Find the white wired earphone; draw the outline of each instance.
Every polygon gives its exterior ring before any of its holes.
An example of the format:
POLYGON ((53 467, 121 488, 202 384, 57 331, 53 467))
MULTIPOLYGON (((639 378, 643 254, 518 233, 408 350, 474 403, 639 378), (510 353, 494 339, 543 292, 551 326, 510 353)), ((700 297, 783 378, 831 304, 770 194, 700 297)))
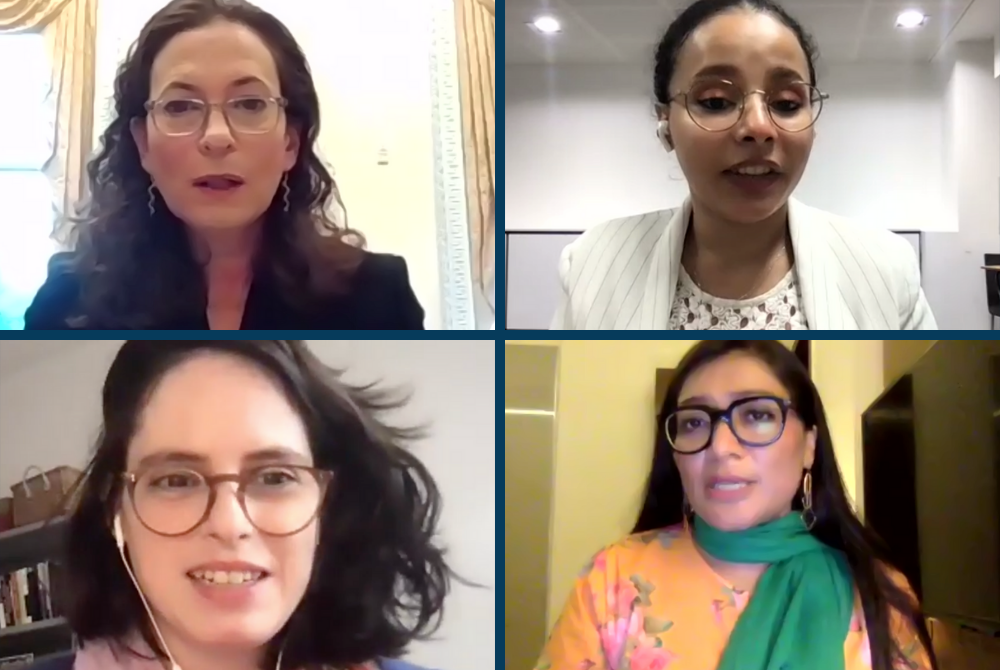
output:
MULTIPOLYGON (((125 541, 122 529, 120 514, 116 514, 114 521, 114 534, 116 543, 121 557, 127 571, 139 595, 148 614, 158 639, 169 659, 171 664, 171 670, 182 670, 177 663, 170 652, 158 627, 150 607, 126 558, 124 552, 125 541)), ((278 655, 276 670, 280 670, 282 661, 283 651, 283 646, 278 655)))
POLYGON ((660 119, 657 126, 656 133, 658 139, 668 152, 673 151, 673 148, 669 136, 669 122, 664 119, 660 119))

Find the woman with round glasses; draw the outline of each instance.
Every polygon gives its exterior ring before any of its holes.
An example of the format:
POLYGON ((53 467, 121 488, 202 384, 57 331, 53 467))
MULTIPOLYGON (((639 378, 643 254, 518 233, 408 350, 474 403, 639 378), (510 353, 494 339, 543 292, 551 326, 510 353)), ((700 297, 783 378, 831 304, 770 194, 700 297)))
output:
MULTIPOLYGON (((382 412, 399 408, 381 389, 346 385, 299 341, 217 341, 129 341, 121 347, 108 371, 103 390, 103 426, 68 523, 68 621, 83 647, 76 655, 74 670, 399 670, 413 666, 385 660, 403 656, 411 642, 437 630, 452 574, 435 537, 441 498, 430 472, 404 446, 417 432, 384 423, 382 412)), ((38 668, 71 668, 55 664, 38 668)))
POLYGON ((904 238, 883 229, 866 227, 805 205, 791 197, 804 172, 814 141, 816 123, 829 96, 817 87, 815 45, 804 29, 775 0, 697 0, 681 13, 664 34, 656 50, 653 84, 658 122, 657 135, 667 152, 675 152, 691 193, 681 207, 608 222, 592 228, 564 251, 559 270, 564 295, 552 325, 553 329, 734 329, 933 329, 937 326, 921 289, 917 258, 904 238))
POLYGON ((793 353, 776 341, 703 341, 680 362, 660 408, 656 441, 645 497, 631 536, 600 551, 576 583, 537 669, 585 668, 623 670, 937 670, 922 611, 905 578, 892 566, 878 537, 856 516, 844 490, 821 400, 807 373, 793 353))
POLYGON ((55 255, 49 265, 49 276, 25 314, 26 329, 423 329, 424 313, 409 282, 406 261, 396 256, 366 252, 362 234, 349 228, 336 183, 315 150, 321 119, 316 89, 303 52, 285 26, 272 15, 243 0, 171 0, 148 21, 116 76, 113 117, 102 137, 100 151, 88 166, 88 197, 74 222, 74 252, 55 255))

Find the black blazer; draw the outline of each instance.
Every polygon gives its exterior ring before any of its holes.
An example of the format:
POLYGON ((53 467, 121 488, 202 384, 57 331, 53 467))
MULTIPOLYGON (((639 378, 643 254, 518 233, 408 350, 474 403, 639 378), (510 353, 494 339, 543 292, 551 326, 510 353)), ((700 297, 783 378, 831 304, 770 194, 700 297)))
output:
MULTIPOLYGON (((72 670, 75 662, 75 654, 65 654, 35 663, 24 670, 72 670)), ((403 661, 384 659, 379 661, 379 666, 380 670, 427 670, 416 666, 412 665, 403 661)))
MULTIPOLYGON (((254 279, 249 291, 241 326, 241 330, 343 330, 366 329, 389 330, 423 329, 424 312, 409 282, 406 261, 398 256, 365 252, 365 256, 352 279, 352 291, 333 298, 324 309, 306 313, 292 307, 274 286, 265 279, 254 279)), ((71 329, 66 320, 75 314, 81 286, 80 280, 67 266, 73 254, 59 252, 50 260, 48 278, 39 290, 25 314, 25 330, 60 330, 71 329)), ((202 308, 196 315, 154 325, 151 329, 182 330, 208 330, 209 326, 206 310, 202 308)), ((95 329, 120 329, 115 324, 96 324, 95 329)))

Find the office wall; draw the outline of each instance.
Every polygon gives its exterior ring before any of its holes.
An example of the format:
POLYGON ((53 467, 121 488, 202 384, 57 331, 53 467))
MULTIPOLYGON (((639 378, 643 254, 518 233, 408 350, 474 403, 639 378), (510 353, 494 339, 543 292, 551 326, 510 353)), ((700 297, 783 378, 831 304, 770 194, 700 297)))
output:
POLYGON ((884 344, 884 380, 886 386, 893 383, 911 368, 936 341, 932 340, 886 340, 884 344))
MULTIPOLYGON (((440 532, 455 569, 464 577, 487 588, 471 588, 456 583, 447 603, 443 627, 433 640, 414 644, 410 658, 415 663, 444 670, 494 667, 496 619, 495 448, 495 346, 492 341, 310 341, 311 348, 325 363, 348 369, 347 380, 357 382, 384 380, 387 384, 413 386, 412 402, 390 419, 404 423, 430 422, 431 435, 413 446, 415 452, 429 468, 441 490, 444 503, 440 532)), ((0 495, 6 494, 30 464, 46 469, 60 465, 84 466, 100 421, 100 385, 119 343, 110 341, 65 342, 63 347, 50 350, 45 360, 20 367, 10 374, 0 370, 0 495)))
POLYGON ((1000 78, 1000 33, 993 39, 994 55, 994 78, 1000 78))
POLYGON ((960 44, 955 50, 946 89, 944 110, 946 198, 960 223, 956 233, 931 233, 925 241, 924 288, 941 329, 987 330, 991 328, 987 304, 983 253, 1000 253, 1000 79, 993 78, 993 54, 988 42, 960 44))
POLYGON ((884 389, 883 341, 855 340, 813 340, 811 353, 812 376, 825 408, 834 449, 848 495, 859 512, 863 514, 863 482, 861 426, 861 414, 884 389))
POLYGON ((556 373, 559 350, 553 346, 505 346, 505 593, 504 658, 509 669, 533 667, 546 638, 548 605, 548 577, 550 560, 555 448, 556 373))
POLYGON ((848 494, 861 514, 864 510, 863 461, 861 415, 884 390, 887 384, 894 381, 920 358, 935 341, 913 340, 812 340, 812 375, 825 407, 834 447, 848 494))
POLYGON ((629 531, 637 513, 650 463, 655 427, 655 380, 656 368, 673 368, 696 341, 565 341, 560 344, 557 398, 555 469, 548 593, 548 623, 550 627, 558 615, 581 567, 603 545, 617 540, 629 531))
MULTIPOLYGON (((650 75, 642 64, 618 66, 510 66, 505 69, 505 134, 506 229, 582 230, 608 219, 674 206, 687 195, 687 186, 675 157, 666 153, 655 139, 650 75)), ((946 73, 927 66, 869 65, 826 67, 819 85, 831 94, 819 119, 813 155, 795 196, 811 205, 897 230, 957 230, 957 222, 944 197, 943 148, 943 96, 946 73)))

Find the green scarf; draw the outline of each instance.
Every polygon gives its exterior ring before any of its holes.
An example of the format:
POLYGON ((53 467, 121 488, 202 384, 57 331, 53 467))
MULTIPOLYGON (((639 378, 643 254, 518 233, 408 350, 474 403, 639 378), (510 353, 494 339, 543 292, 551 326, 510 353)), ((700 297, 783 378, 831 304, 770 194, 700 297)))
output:
POLYGON ((711 526, 698 516, 694 523, 694 537, 698 545, 711 556, 722 561, 738 563, 767 563, 771 565, 762 575, 746 608, 737 621, 717 670, 845 670, 844 644, 853 610, 853 580, 844 554, 824 544, 810 534, 798 513, 794 512, 782 518, 743 531, 725 532, 711 526))

